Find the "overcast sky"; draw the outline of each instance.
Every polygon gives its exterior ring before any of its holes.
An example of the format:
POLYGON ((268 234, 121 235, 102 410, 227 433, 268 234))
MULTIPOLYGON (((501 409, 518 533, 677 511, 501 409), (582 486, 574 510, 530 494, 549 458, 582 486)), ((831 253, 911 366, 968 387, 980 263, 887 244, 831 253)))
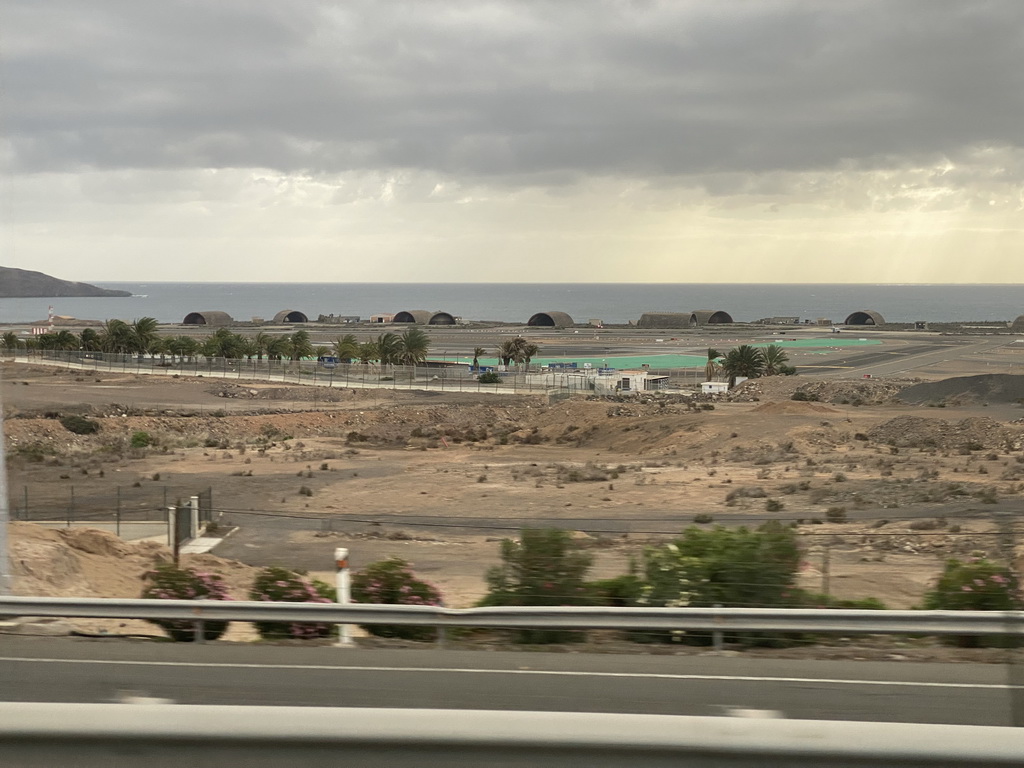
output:
POLYGON ((1024 282, 1024 2, 679 0, 509 2, 253 0, 0 0, 0 263, 82 280, 515 282, 1024 282))

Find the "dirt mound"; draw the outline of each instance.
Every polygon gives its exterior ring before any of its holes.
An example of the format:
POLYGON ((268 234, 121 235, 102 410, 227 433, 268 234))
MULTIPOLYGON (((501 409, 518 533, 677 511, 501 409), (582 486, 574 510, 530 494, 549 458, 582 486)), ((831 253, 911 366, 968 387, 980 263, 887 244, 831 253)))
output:
MULTIPOLYGON (((139 598, 143 587, 143 576, 157 564, 171 561, 170 551, 163 545, 151 541, 126 542, 110 533, 95 529, 53 529, 24 522, 12 522, 9 527, 10 560, 13 579, 13 594, 26 596, 71 597, 139 598)), ((182 557, 182 564, 222 576, 234 599, 244 599, 258 569, 238 562, 204 554, 182 557)), ((160 634, 159 630, 147 622, 94 619, 76 619, 71 622, 78 631, 126 634, 160 634)), ((251 639, 252 631, 247 625, 235 622, 229 632, 232 639, 251 639)))
POLYGON ((916 379, 861 379, 852 381, 834 380, 817 380, 809 381, 798 376, 775 376, 745 381, 729 392, 724 399, 734 402, 750 402, 760 400, 794 400, 816 401, 833 404, 854 404, 858 405, 881 404, 894 402, 898 393, 905 389, 909 383, 920 381, 916 379))
POLYGON ((940 419, 933 419, 911 416, 901 416, 877 425, 866 434, 870 440, 898 447, 913 447, 962 450, 1018 450, 1021 444, 1021 431, 1009 428, 987 418, 968 418, 955 423, 940 419))
POLYGON ((957 405, 980 402, 989 403, 1014 403, 1024 401, 1024 375, 998 374, 985 374, 975 376, 957 377, 914 385, 901 390, 898 395, 900 400, 911 404, 938 403, 957 405))
POLYGON ((827 413, 832 414, 840 412, 835 409, 818 403, 808 402, 781 401, 783 402, 766 402, 753 408, 754 412, 769 414, 816 414, 827 413))

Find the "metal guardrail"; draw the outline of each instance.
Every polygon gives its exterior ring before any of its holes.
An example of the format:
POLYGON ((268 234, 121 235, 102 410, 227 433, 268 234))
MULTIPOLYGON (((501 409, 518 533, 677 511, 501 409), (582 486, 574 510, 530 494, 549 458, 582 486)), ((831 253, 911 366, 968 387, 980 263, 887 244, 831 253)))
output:
POLYGON ((0 615, 128 619, 164 619, 194 621, 258 621, 343 624, 381 624, 462 627, 560 629, 685 630, 796 632, 855 634, 995 635, 1024 634, 1024 611, 909 611, 814 609, 553 607, 501 607, 454 609, 432 606, 357 604, 344 605, 308 603, 28 597, 0 597, 0 615))
POLYGON ((32 766, 72 765, 88 768, 243 765, 252 768, 304 765, 373 765, 381 768, 494 765, 539 768, 570 765, 690 768, 712 766, 719 768, 801 766, 843 768, 899 765, 919 768, 945 766, 1020 766, 1024 757, 1024 730, 989 726, 963 726, 591 713, 288 707, 17 703, 0 703, 0 737, 5 765, 32 766))

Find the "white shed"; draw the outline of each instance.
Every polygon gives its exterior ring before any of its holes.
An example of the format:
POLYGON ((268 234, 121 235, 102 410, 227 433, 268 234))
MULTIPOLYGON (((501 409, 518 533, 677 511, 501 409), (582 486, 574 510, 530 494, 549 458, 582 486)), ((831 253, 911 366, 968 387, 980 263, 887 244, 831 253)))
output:
POLYGON ((728 382, 712 381, 701 382, 701 390, 702 394, 719 394, 728 392, 729 388, 728 382))

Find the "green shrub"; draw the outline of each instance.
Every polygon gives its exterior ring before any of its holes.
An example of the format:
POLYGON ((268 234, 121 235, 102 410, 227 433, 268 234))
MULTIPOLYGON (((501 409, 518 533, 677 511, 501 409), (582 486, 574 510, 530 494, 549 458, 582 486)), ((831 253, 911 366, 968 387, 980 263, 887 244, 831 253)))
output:
POLYGON ((765 505, 766 511, 771 512, 777 512, 783 510, 784 504, 781 500, 775 499, 767 499, 765 505))
POLYGON ((713 516, 705 513, 701 513, 694 516, 693 522, 699 524, 708 524, 713 522, 713 516))
MULTIPOLYGON (((334 590, 326 583, 316 580, 311 581, 305 578, 304 574, 279 567, 268 567, 259 572, 249 593, 250 600, 256 601, 314 603, 333 603, 336 598, 334 590)), ((334 624, 315 623, 266 622, 256 622, 255 626, 262 639, 313 639, 331 636, 334 624)))
MULTIPOLYGON (((1019 610, 1022 606, 1019 581, 1010 569, 982 558, 965 561, 949 559, 932 588, 925 595, 923 606, 926 610, 959 610, 996 611, 1019 610)), ((944 638, 945 642, 963 647, 1006 646, 1006 637, 955 636, 944 638)))
POLYGON ((501 382, 501 378, 496 372, 486 372, 478 375, 477 381, 482 384, 498 384, 501 382))
MULTIPOLYGON (((756 529, 716 527, 710 530, 690 526, 681 537, 668 544, 646 549, 643 559, 643 587, 637 605, 679 607, 709 607, 719 604, 726 607, 771 607, 789 605, 801 558, 796 536, 792 529, 773 521, 756 529)), ((634 635, 637 639, 699 643, 710 642, 709 632, 663 632, 634 635)), ((764 642, 767 637, 747 634, 732 638, 750 642, 764 642)))
POLYGON ((600 605, 616 607, 626 607, 635 606, 643 591, 643 582, 635 573, 628 573, 613 578, 589 582, 587 586, 593 601, 600 605))
MULTIPOLYGON (((172 564, 159 564, 154 570, 144 574, 143 579, 147 582, 142 592, 142 597, 148 599, 202 600, 230 600, 226 585, 220 576, 187 568, 180 568, 172 564)), ((195 625, 193 621, 181 620, 153 619, 149 621, 163 629, 173 640, 181 642, 190 642, 195 640, 195 625)), ((203 625, 203 636, 205 640, 218 640, 224 633, 229 623, 225 621, 205 621, 203 625)))
POLYGON ((99 432, 101 426, 98 422, 79 415, 69 415, 61 418, 60 423, 64 428, 73 433, 82 435, 93 434, 99 432))
POLYGON ((155 441, 149 433, 144 431, 137 431, 132 434, 130 441, 131 448, 145 448, 155 444, 155 441))
MULTIPOLYGON (((500 544, 501 565, 491 568, 486 575, 488 593, 479 604, 485 606, 558 606, 583 605, 590 602, 585 576, 592 562, 592 556, 580 551, 568 531, 558 529, 527 529, 521 531, 519 540, 505 539, 500 544)), ((572 631, 527 629, 516 631, 517 643, 552 643, 571 642, 581 639, 580 634, 572 631)))
MULTIPOLYGON (((440 591, 436 586, 416 577, 405 560, 398 558, 392 558, 375 562, 352 576, 352 600, 357 603, 409 605, 441 605, 443 600, 440 591)), ((436 627, 393 625, 364 625, 363 629, 375 636, 425 641, 436 640, 436 627)))

